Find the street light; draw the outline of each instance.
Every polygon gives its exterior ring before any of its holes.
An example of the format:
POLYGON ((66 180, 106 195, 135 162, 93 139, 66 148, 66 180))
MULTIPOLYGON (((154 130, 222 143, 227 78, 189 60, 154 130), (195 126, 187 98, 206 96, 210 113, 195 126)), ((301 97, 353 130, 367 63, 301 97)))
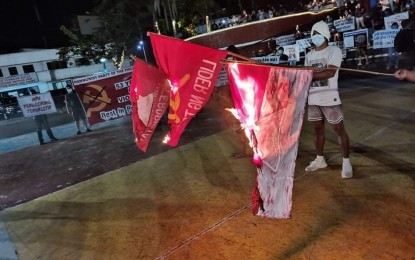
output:
POLYGON ((105 58, 101 58, 100 61, 103 65, 104 71, 104 73, 107 73, 107 70, 105 62, 108 60, 105 58))
POLYGON ((140 39, 138 46, 137 44, 137 49, 140 50, 142 49, 144 54, 145 61, 147 62, 146 51, 145 52, 144 42, 141 40, 140 39))

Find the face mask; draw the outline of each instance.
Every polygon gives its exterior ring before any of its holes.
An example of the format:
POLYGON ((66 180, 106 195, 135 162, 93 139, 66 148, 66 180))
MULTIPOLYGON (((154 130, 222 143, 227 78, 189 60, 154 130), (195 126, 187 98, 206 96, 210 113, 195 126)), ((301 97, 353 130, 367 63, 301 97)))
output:
POLYGON ((311 38, 312 41, 316 46, 317 47, 321 46, 325 41, 325 37, 323 35, 317 34, 318 35, 313 35, 311 38))
POLYGON ((67 89, 68 94, 69 93, 72 93, 73 90, 71 89, 67 89))

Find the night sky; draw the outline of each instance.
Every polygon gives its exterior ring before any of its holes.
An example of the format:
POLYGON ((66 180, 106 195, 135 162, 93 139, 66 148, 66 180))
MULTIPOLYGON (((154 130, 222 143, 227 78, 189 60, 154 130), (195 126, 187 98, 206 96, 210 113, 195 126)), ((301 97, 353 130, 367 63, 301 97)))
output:
POLYGON ((67 38, 59 29, 62 24, 71 28, 76 15, 81 15, 92 9, 91 0, 0 0, 0 21, 1 23, 0 54, 15 52, 22 48, 56 48, 68 45, 67 38), (40 18, 40 23, 37 18, 35 10, 35 5, 37 6, 40 18))
MULTIPOLYGON (((94 0, 0 0, 0 54, 17 52, 23 48, 57 48, 69 45, 68 38, 59 29, 62 24, 71 29, 76 23, 76 15, 85 15, 87 11, 91 12, 94 0), (36 16, 35 7, 36 5, 40 18, 40 22, 36 16)), ((237 0, 215 0, 223 7, 233 6, 235 8, 227 8, 238 12, 238 8, 235 4, 237 0)), ((273 3, 276 7, 276 0, 255 0, 254 2, 257 7, 265 8, 267 3, 273 3)), ((252 0, 241 0, 243 6, 248 8, 252 5, 252 0)), ((281 0, 277 3, 286 3, 292 0, 281 0)))

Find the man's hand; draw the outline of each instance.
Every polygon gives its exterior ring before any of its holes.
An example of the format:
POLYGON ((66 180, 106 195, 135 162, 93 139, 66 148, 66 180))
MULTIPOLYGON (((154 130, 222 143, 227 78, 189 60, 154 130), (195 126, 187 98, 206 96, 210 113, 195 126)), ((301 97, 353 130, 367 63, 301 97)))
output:
POLYGON ((394 73, 394 75, 395 77, 400 80, 403 80, 407 78, 408 71, 405 69, 400 69, 398 70, 394 73))

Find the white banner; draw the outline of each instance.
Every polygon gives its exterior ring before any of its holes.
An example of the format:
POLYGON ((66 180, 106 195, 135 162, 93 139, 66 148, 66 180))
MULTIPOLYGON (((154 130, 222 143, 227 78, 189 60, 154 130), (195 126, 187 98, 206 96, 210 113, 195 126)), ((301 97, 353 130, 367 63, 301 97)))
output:
POLYGON ((251 59, 262 62, 262 63, 271 64, 279 64, 279 57, 277 56, 264 56, 262 57, 252 57, 251 59))
POLYGON ((47 114, 52 113, 57 111, 53 100, 49 91, 46 93, 38 94, 27 96, 22 96, 17 98, 18 102, 19 105, 25 117, 29 117, 43 114, 47 114))
POLYGON ((348 31, 355 30, 355 17, 353 17, 346 19, 342 19, 336 20, 334 21, 334 25, 338 33, 339 32, 343 32, 348 31))
POLYGON ((290 45, 295 43, 296 42, 295 37, 295 35, 293 34, 289 35, 286 35, 278 37, 274 40, 276 40, 276 44, 280 46, 290 45))
POLYGON ((375 31, 373 35, 373 47, 374 49, 385 48, 394 47, 394 40, 396 36, 399 31, 399 29, 391 29, 387 30, 383 30, 375 31))
POLYGON ((399 13, 392 15, 389 16, 384 18, 385 29, 391 29, 391 25, 396 22, 398 25, 400 29, 401 27, 401 22, 404 20, 409 19, 409 15, 408 12, 403 12, 405 13, 399 13))
POLYGON ((112 77, 133 71, 133 67, 129 67, 129 68, 122 69, 99 74, 85 77, 81 78, 74 79, 72 82, 73 82, 73 86, 80 85, 91 82, 99 80, 106 78, 112 77))
POLYGON ((32 72, 34 73, 27 73, 19 75, 15 75, 6 77, 0 77, 0 88, 21 85, 29 84, 38 82, 38 78, 36 73, 32 72))

